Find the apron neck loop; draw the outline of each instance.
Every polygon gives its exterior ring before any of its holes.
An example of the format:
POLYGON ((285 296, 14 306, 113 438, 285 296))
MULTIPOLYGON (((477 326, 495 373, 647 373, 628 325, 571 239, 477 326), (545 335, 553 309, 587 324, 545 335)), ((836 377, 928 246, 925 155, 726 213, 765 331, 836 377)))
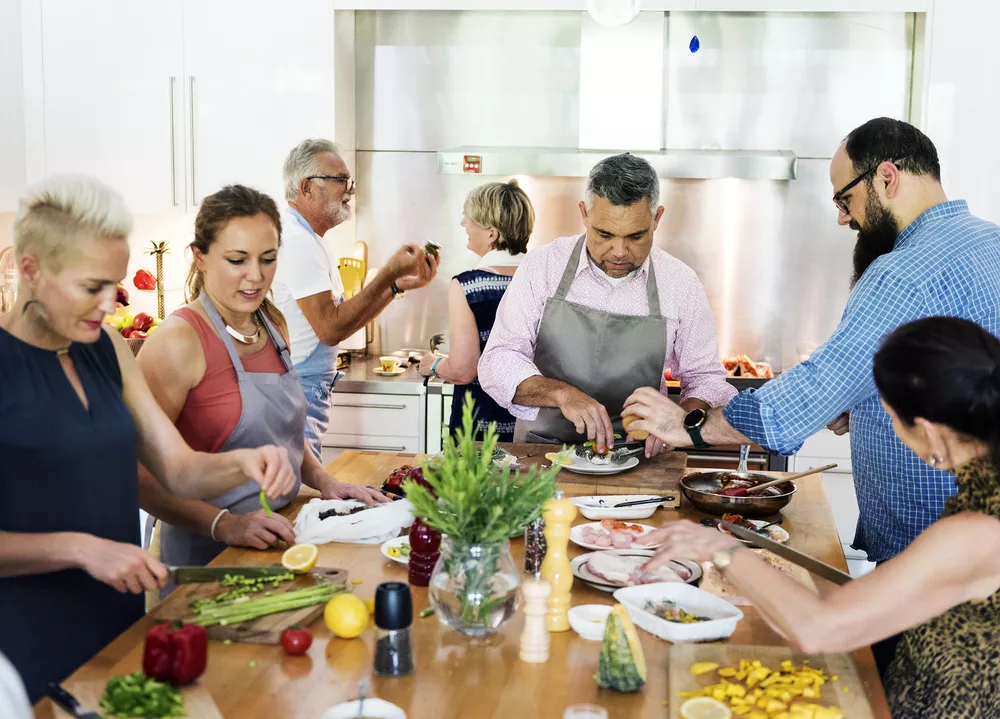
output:
MULTIPOLYGON (((585 251, 586 232, 579 238, 571 254, 553 299, 565 300, 576 275, 582 256, 585 251)), ((661 309, 652 257, 652 249, 646 261, 648 265, 647 274, 647 295, 649 316, 656 319, 662 319, 661 309)))
MULTIPOLYGON (((238 354, 234 341, 225 330, 225 323, 213 302, 203 290, 198 299, 212 322, 219 336, 226 348, 238 377, 242 377, 245 373, 241 359, 238 354)), ((254 314, 257 320, 265 329, 271 342, 275 345, 287 370, 291 371, 292 367, 287 345, 266 314, 258 310, 254 314)))

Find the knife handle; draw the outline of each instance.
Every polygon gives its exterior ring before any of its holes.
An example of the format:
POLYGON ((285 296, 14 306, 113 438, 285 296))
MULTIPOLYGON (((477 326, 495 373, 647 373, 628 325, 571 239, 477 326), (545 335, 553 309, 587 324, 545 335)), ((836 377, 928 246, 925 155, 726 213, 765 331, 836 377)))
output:
POLYGON ((70 713, 74 716, 79 716, 81 710, 81 706, 77 699, 59 684, 55 683, 49 683, 47 692, 49 697, 62 708, 70 713))

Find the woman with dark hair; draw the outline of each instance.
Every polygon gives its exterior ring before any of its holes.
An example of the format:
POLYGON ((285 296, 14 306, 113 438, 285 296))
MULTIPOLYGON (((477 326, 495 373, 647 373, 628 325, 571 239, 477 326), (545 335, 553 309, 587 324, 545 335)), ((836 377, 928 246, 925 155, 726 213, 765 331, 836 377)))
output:
MULTIPOLYGON (((820 598, 777 570, 734 539, 714 530, 685 521, 674 522, 639 541, 664 544, 649 565, 656 566, 678 556, 714 563, 761 612, 772 627, 808 654, 849 651, 902 632, 895 657, 883 679, 894 719, 938 717, 952 719, 994 718, 1000 715, 1000 507, 1000 339, 965 319, 932 317, 899 327, 886 339, 874 359, 874 380, 897 435, 924 462, 955 475, 958 492, 948 500, 943 514, 904 551, 863 577, 820 598)), ((922 488, 914 485, 907 501, 920 502, 922 488)))
MULTIPOLYGON (((354 498, 371 503, 389 500, 374 490, 342 484, 329 475, 312 452, 306 451, 304 433, 306 413, 305 396, 291 365, 284 318, 267 296, 275 273, 281 227, 279 211, 270 197, 250 188, 233 184, 203 199, 196 220, 192 263, 187 284, 187 305, 175 311, 147 340, 137 359, 160 406, 191 446, 209 453, 268 442, 286 448, 297 477, 295 488, 271 503, 273 510, 287 506, 303 483, 320 491, 324 499, 354 498)), ((182 499, 161 488, 144 469, 140 470, 140 500, 144 509, 161 521, 160 556, 169 565, 204 565, 229 545, 265 549, 294 543, 294 532, 287 518, 264 511, 258 502, 259 486, 251 481, 208 501, 182 499)))
POLYGON ((498 307, 526 253, 535 218, 532 203, 515 179, 505 183, 493 182, 477 187, 466 197, 461 224, 468 237, 468 248, 482 258, 476 268, 460 273, 453 278, 449 290, 449 334, 450 354, 445 357, 429 354, 423 358, 418 370, 425 376, 433 376, 456 384, 449 427, 452 434, 461 426, 462 410, 466 394, 471 394, 476 404, 476 437, 480 440, 490 424, 495 422, 499 441, 510 442, 513 438, 515 418, 484 391, 477 379, 479 359, 492 331, 498 307))

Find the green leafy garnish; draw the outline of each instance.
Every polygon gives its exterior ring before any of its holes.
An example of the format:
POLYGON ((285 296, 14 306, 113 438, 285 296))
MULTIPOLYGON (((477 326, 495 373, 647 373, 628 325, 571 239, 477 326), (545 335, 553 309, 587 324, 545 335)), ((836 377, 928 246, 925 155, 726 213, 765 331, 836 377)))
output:
POLYGON ((259 494, 259 500, 261 508, 265 511, 267 518, 273 515, 272 511, 269 505, 264 491, 262 489, 259 494))
POLYGON ((123 717, 149 719, 162 719, 187 716, 180 692, 174 686, 146 677, 142 672, 110 678, 100 702, 100 709, 107 717, 123 717))

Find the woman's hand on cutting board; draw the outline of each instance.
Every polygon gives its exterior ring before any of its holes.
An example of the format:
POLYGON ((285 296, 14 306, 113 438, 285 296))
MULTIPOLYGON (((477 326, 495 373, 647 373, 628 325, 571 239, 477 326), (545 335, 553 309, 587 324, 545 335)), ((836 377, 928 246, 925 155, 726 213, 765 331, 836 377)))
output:
POLYGON ((167 578, 167 569, 162 563, 145 550, 133 544, 115 542, 90 535, 81 535, 81 540, 76 547, 79 558, 79 566, 94 578, 113 587, 120 592, 138 594, 165 586, 167 578))
POLYGON ((269 517, 263 509, 244 514, 225 513, 219 520, 216 530, 216 535, 219 540, 230 546, 240 546, 263 550, 274 548, 282 549, 295 544, 295 536, 293 527, 289 520, 281 515, 273 512, 269 517))
POLYGON ((742 546, 737 540, 713 528, 706 527, 687 520, 677 520, 670 523, 637 539, 636 545, 661 545, 654 556, 645 566, 651 569, 666 565, 671 559, 682 558, 691 559, 699 562, 710 561, 716 552, 735 546, 742 546))
POLYGON ((361 501, 368 505, 372 505, 392 502, 389 498, 374 488, 343 483, 326 474, 327 478, 322 484, 320 489, 322 498, 326 500, 348 500, 353 499, 361 501))

